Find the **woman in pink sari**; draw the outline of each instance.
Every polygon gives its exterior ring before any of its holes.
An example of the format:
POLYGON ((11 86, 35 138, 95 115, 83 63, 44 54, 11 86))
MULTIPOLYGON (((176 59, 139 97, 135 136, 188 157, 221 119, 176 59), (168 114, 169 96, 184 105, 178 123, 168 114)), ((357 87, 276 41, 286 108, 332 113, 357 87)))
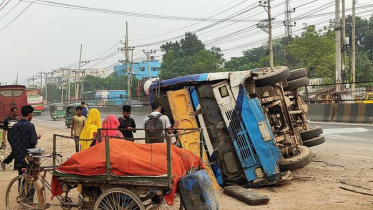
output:
MULTIPOLYGON (((105 136, 109 136, 110 138, 114 137, 118 137, 123 138, 123 137, 122 133, 118 130, 117 130, 120 124, 117 118, 113 115, 108 115, 104 120, 102 124, 102 128, 105 129, 116 129, 114 130, 101 130, 100 134, 102 137, 101 142, 104 142, 105 140, 105 136)), ((92 145, 96 145, 97 144, 97 140, 96 142, 92 145)))

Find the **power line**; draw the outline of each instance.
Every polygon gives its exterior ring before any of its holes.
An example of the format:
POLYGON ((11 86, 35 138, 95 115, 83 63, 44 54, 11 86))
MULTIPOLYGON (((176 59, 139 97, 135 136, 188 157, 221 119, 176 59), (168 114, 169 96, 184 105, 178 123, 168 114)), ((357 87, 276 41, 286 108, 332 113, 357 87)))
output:
POLYGON ((25 8, 25 9, 20 12, 22 13, 20 13, 11 21, 5 26, 0 30, 0 32, 4 30, 6 28, 12 23, 22 14, 36 1, 34 0, 25 8))
MULTIPOLYGON (((9 0, 4 4, 4 5, 1 9, 0 7, 0 11, 11 1, 9 0)), ((2 2, 3 3, 5 0, 2 2)), ((1 5, 0 4, 0 6, 1 6, 1 5)))
POLYGON ((20 0, 18 3, 13 6, 10 10, 1 17, 0 16, 0 20, 6 16, 8 14, 17 6, 22 2, 20 0))
MULTIPOLYGON (((199 21, 218 22, 222 20, 220 19, 209 19, 203 18, 189 17, 175 16, 161 15, 142 13, 138 13, 122 11, 105 9, 99 8, 89 7, 76 5, 60 3, 51 1, 37 0, 36 0, 35 4, 64 8, 69 9, 80 10, 94 12, 119 15, 145 18, 158 19, 180 20, 195 21, 199 21)), ((229 22, 237 22, 237 21, 241 22, 241 20, 237 19, 230 19, 229 22)), ((24 0, 24 2, 29 2, 31 1, 24 0)))

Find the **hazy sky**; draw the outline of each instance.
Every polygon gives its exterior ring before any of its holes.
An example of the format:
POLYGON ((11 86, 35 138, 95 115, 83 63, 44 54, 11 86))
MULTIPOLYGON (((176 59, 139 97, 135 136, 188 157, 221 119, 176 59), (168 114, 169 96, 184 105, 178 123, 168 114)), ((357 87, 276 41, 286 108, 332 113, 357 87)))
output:
MULTIPOLYGON (((84 68, 110 67, 125 57, 122 53, 117 51, 117 47, 122 47, 119 41, 124 40, 125 30, 125 21, 129 23, 129 40, 130 46, 136 46, 134 53, 135 60, 140 60, 146 58, 141 50, 158 50, 155 55, 157 59, 161 59, 160 44, 152 44, 158 42, 180 40, 179 36, 188 31, 196 32, 200 39, 205 43, 206 47, 217 46, 223 50, 224 56, 228 61, 231 57, 242 55, 242 51, 260 45, 266 41, 268 37, 266 33, 255 27, 256 22, 267 18, 267 14, 263 7, 259 7, 258 1, 226 0, 190 0, 186 1, 174 0, 146 0, 140 1, 118 0, 55 0, 47 1, 37 0, 33 1, 5 0, 0 0, 0 82, 10 84, 15 81, 18 72, 20 84, 27 84, 27 78, 35 75, 42 70, 47 72, 61 67, 76 68, 79 60, 80 43, 83 45, 82 61, 92 60, 84 68), (94 11, 85 11, 72 8, 81 8, 94 11), (207 18, 215 19, 211 21, 200 21, 207 18)), ((297 7, 296 12, 291 14, 297 23, 293 30, 293 34, 301 34, 302 23, 316 24, 320 26, 325 25, 334 17, 335 0, 320 0, 316 1, 298 0, 290 0, 291 8, 297 7)), ((275 18, 273 25, 273 37, 283 36, 285 30, 283 25, 285 5, 285 0, 272 0, 272 13, 275 18)), ((368 17, 373 11, 373 5, 367 0, 359 0, 357 6, 357 15, 368 17)), ((351 8, 351 0, 346 0, 346 9, 351 8)), ((345 14, 351 14, 350 9, 345 14)))

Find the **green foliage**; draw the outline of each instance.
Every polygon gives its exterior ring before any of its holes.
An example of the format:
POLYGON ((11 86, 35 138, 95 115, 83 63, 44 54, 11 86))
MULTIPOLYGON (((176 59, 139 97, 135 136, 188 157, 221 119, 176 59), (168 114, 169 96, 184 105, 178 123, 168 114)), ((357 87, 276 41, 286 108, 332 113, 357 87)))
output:
POLYGON ((356 54, 356 81, 361 82, 367 81, 371 81, 373 77, 373 62, 369 57, 369 52, 359 51, 356 54))
MULTIPOLYGON (((224 66, 227 70, 232 71, 239 71, 252 69, 271 65, 270 64, 269 57, 269 45, 262 45, 262 46, 243 51, 244 56, 231 58, 230 61, 225 62, 224 66)), ((281 39, 277 39, 273 41, 274 61, 274 66, 280 66, 285 65, 285 50, 281 39)))
POLYGON ((161 50, 164 52, 163 59, 160 70, 160 78, 164 79, 193 74, 197 74, 211 72, 221 71, 223 62, 223 55, 220 49, 221 48, 213 47, 209 50, 205 49, 205 47, 195 34, 190 33, 186 33, 184 38, 179 41, 181 42, 169 42, 161 46, 161 50))
POLYGON ((316 32, 315 25, 305 26, 303 34, 300 36, 295 37, 293 43, 288 46, 287 49, 292 56, 298 61, 297 67, 305 67, 308 71, 308 76, 312 78, 316 77, 327 78, 334 78, 335 64, 335 55, 334 38, 335 34, 331 27, 326 27, 322 30, 316 32))
MULTIPOLYGON (((119 74, 115 72, 109 76, 105 78, 95 77, 96 76, 87 75, 84 80, 84 91, 106 90, 127 90, 127 77, 124 75, 119 75, 119 74)), ((137 85, 139 80, 133 77, 132 81, 132 85, 131 89, 132 91, 132 95, 137 92, 136 91, 137 85)))

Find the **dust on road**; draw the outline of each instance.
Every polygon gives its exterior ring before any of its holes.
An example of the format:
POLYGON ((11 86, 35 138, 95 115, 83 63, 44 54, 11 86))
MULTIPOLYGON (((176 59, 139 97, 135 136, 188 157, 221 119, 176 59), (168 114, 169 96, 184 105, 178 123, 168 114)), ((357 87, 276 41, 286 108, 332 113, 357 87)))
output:
MULTIPOLYGON (((273 186, 251 189, 254 192, 267 195, 271 198, 268 205, 260 206, 250 206, 231 197, 224 195, 222 191, 216 191, 219 202, 220 209, 228 210, 233 209, 241 210, 246 209, 301 209, 320 210, 325 209, 329 210, 338 209, 373 209, 373 196, 362 194, 356 192, 362 192, 373 194, 373 147, 357 148, 347 145, 335 145, 335 142, 329 141, 317 147, 312 147, 313 157, 313 162, 304 168, 296 171, 292 173, 293 179, 285 184, 278 186, 273 186), (361 151, 353 153, 346 153, 346 151, 361 151), (344 189, 350 189, 356 191, 355 193, 344 189)), ((53 134, 70 135, 70 129, 60 129, 47 126, 36 121, 34 123, 36 127, 37 133, 41 133, 42 137, 37 146, 45 149, 45 154, 52 153, 52 142, 53 134)), ((18 174, 11 169, 14 166, 8 165, 7 171, 0 171, 0 196, 1 208, 4 209, 6 187, 11 179, 18 174)), ((74 142, 61 139, 57 148, 62 151, 66 157, 74 151, 74 142)), ((6 155, 4 150, 0 150, 1 159, 6 155)), ((58 207, 52 207, 49 209, 62 209, 58 207)), ((77 195, 72 200, 77 201, 77 195)), ((57 203, 55 198, 52 203, 57 203)), ((48 195, 46 201, 50 201, 48 195)))

